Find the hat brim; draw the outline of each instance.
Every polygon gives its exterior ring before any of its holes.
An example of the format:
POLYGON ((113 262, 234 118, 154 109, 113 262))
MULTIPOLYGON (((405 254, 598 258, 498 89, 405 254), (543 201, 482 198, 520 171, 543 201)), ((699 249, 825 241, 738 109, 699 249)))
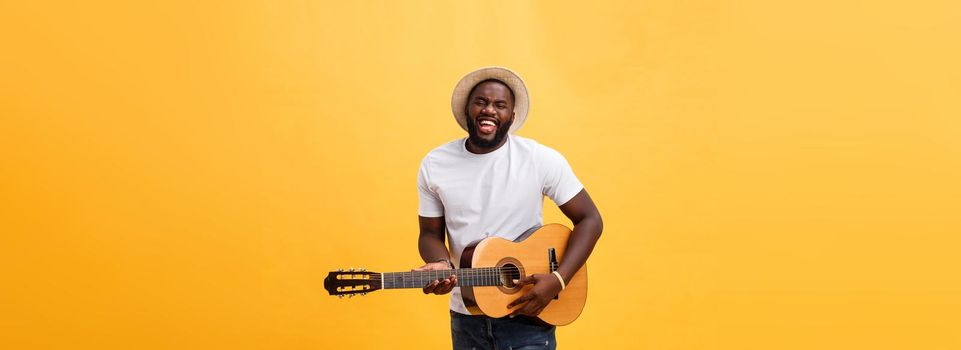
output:
POLYGON ((454 89, 451 102, 452 111, 456 120, 461 127, 466 131, 468 130, 467 125, 468 116, 466 112, 466 104, 470 94, 475 85, 485 80, 494 79, 503 82, 513 91, 514 97, 514 121, 509 131, 512 134, 521 127, 526 120, 530 104, 528 92, 526 86, 523 81, 516 73, 509 69, 502 67, 484 67, 469 73, 462 78, 457 84, 454 89))

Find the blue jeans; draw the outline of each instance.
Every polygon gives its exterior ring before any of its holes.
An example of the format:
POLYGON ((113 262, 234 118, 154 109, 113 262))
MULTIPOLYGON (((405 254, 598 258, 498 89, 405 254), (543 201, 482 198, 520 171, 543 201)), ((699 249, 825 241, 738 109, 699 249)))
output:
POLYGON ((523 316, 496 318, 492 318, 482 315, 472 316, 450 311, 452 340, 454 350, 467 350, 498 349, 513 350, 556 349, 555 326, 543 324, 539 320, 523 316))

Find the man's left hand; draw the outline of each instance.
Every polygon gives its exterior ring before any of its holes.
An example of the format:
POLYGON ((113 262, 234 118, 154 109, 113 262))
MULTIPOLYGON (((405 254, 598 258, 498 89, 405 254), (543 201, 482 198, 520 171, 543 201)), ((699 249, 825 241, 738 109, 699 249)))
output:
POLYGON ((535 285, 524 295, 510 303, 507 307, 510 309, 522 304, 522 306, 514 310, 510 315, 512 317, 518 315, 537 316, 553 299, 562 289, 560 282, 554 274, 534 274, 523 278, 514 283, 519 286, 530 284, 535 285))

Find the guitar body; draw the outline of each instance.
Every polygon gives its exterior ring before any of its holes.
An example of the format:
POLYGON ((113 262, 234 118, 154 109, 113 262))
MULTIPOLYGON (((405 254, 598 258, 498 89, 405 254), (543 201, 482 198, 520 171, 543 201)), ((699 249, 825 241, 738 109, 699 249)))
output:
MULTIPOLYGON (((554 247, 558 260, 563 259, 571 232, 567 227, 557 224, 549 224, 540 228, 524 240, 517 242, 495 237, 487 238, 465 249, 461 258, 461 268, 506 267, 517 267, 518 275, 551 274, 548 250, 554 247)), ((462 286, 461 290, 465 305, 472 314, 482 314, 492 317, 504 317, 513 311, 506 306, 531 289, 533 285, 527 285, 519 288, 510 283, 506 283, 511 286, 486 286, 474 287, 462 286)), ((565 288, 537 317, 543 321, 553 325, 565 325, 574 321, 581 313, 586 303, 587 287, 587 271, 585 263, 567 284, 565 288)))

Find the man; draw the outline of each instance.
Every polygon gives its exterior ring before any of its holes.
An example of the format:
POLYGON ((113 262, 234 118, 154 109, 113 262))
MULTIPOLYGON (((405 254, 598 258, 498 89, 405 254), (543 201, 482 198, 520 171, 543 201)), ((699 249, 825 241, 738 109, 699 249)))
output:
POLYGON ((558 268, 559 274, 537 274, 521 278, 517 284, 533 284, 531 290, 510 304, 512 315, 498 319, 483 316, 470 316, 461 298, 456 276, 430 283, 423 288, 424 293, 443 294, 453 292, 450 299, 452 340, 454 349, 483 349, 556 348, 555 327, 536 322, 533 317, 539 314, 563 288, 559 277, 568 282, 586 261, 602 231, 601 217, 593 202, 561 154, 534 141, 511 134, 523 125, 529 108, 529 97, 523 80, 511 70, 500 67, 486 67, 467 74, 455 87, 452 99, 453 115, 468 136, 441 146, 428 153, 421 163, 418 179, 420 236, 419 251, 426 264, 414 271, 453 269, 466 245, 492 235, 513 241, 527 231, 542 225, 542 203, 544 195, 551 198, 574 224, 567 251, 558 268), (445 230, 449 241, 449 251, 445 244, 445 230))

